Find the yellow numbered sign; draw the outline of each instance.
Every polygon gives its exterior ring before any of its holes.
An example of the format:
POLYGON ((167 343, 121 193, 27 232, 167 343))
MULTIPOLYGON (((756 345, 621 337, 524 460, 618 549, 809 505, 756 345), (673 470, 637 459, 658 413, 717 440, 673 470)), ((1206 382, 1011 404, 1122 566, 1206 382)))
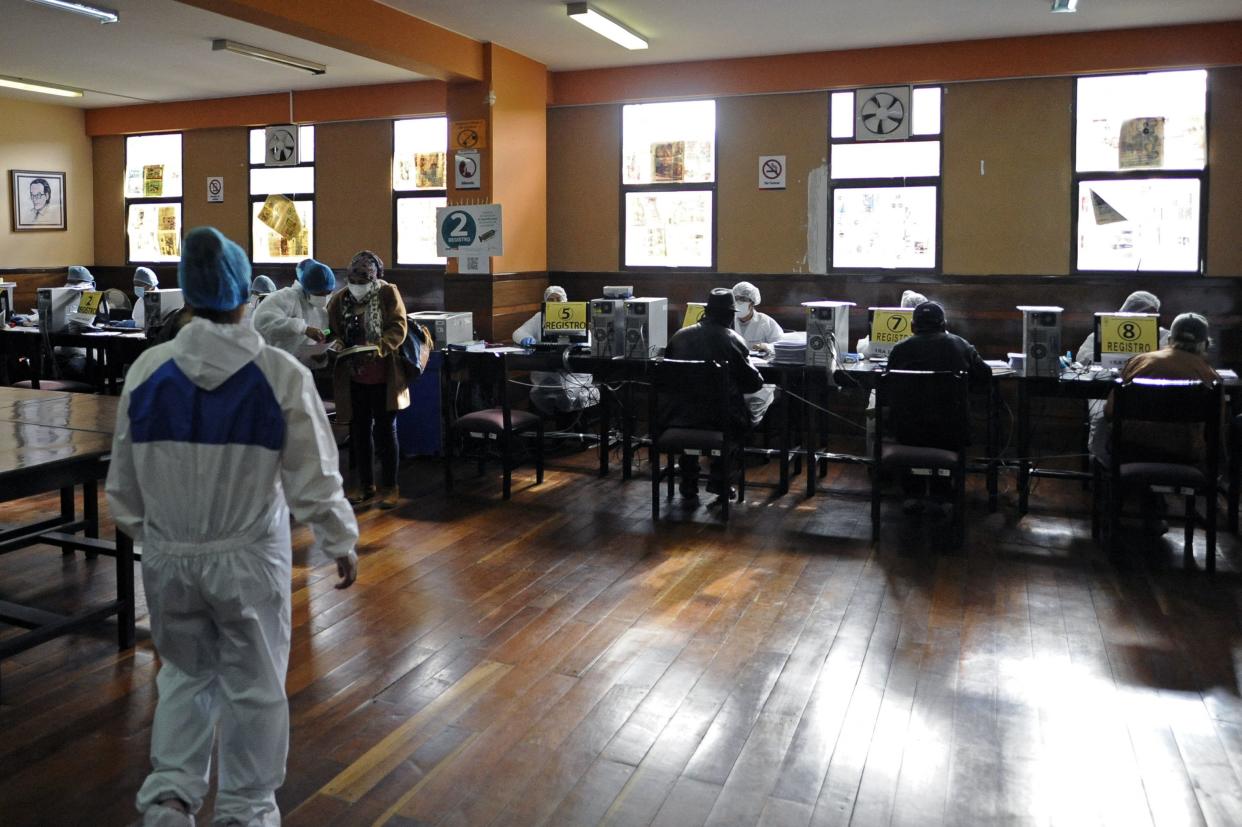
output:
POLYGON ((706 304, 699 302, 688 302, 682 325, 682 328, 690 327, 698 323, 702 318, 705 312, 706 304))
POLYGON ((911 323, 912 315, 912 309, 875 308, 872 312, 872 321, 870 335, 871 343, 892 345, 900 342, 912 335, 911 323))
POLYGON ((1134 354, 1152 352, 1157 349, 1159 340, 1158 317, 1151 315, 1105 314, 1100 317, 1100 354, 1134 354))
POLYGON ((93 316, 99 312, 100 305, 103 297, 103 293, 98 291, 82 291, 79 300, 77 312, 81 314, 93 316))
POLYGON ((544 331, 585 331, 587 327, 587 302, 547 302, 544 306, 544 331))

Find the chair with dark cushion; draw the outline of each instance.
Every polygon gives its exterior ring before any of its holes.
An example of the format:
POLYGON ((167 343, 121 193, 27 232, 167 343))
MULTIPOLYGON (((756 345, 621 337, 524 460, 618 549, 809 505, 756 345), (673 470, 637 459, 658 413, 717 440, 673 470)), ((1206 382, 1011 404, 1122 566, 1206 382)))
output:
POLYGON ((743 460, 744 441, 728 425, 729 395, 728 374, 725 366, 716 362, 662 359, 652 363, 650 375, 651 391, 649 395, 650 455, 652 494, 652 520, 659 520, 660 503, 659 488, 661 479, 667 480, 667 497, 672 499, 677 472, 677 457, 689 455, 721 460, 726 470, 724 484, 725 492, 720 498, 722 522, 728 522, 730 506, 728 470, 736 465, 738 472, 737 499, 742 502, 745 492, 745 464, 743 460), (664 427, 668 417, 667 405, 673 395, 685 393, 687 388, 694 389, 697 409, 708 413, 701 425, 694 427, 664 427), (667 456, 668 467, 662 467, 661 456, 667 456))
POLYGON ((534 434, 535 440, 536 484, 543 483, 543 452, 544 422, 542 417, 532 412, 512 409, 509 397, 508 364, 505 353, 448 351, 441 374, 445 392, 442 408, 445 422, 444 465, 446 489, 452 492, 453 486, 452 466, 455 437, 463 438, 463 448, 469 448, 471 441, 480 443, 474 456, 480 460, 480 468, 490 452, 488 446, 498 444, 503 474, 503 499, 511 499, 511 473, 515 466, 514 451, 514 436, 534 434), (456 395, 447 391, 452 386, 476 386, 491 396, 496 406, 455 416, 456 395))
POLYGON ((877 437, 874 442, 871 506, 872 540, 878 541, 880 533, 882 484, 885 477, 904 472, 934 476, 950 476, 953 486, 951 527, 954 544, 960 544, 964 538, 965 521, 964 506, 965 499, 966 449, 970 443, 970 419, 967 375, 962 372, 941 372, 889 370, 880 377, 877 384, 875 418, 877 437))
POLYGON ((1193 535, 1196 516, 1196 497, 1203 496, 1205 501, 1206 571, 1215 572, 1217 517, 1216 499, 1219 464, 1222 387, 1219 382, 1206 383, 1196 380, 1172 380, 1139 378, 1124 382, 1119 381, 1113 391, 1110 449, 1106 464, 1096 461, 1096 499, 1093 505, 1093 534, 1099 538, 1099 512, 1102 506, 1107 515, 1105 545, 1114 556, 1120 554, 1120 524, 1123 496, 1127 490, 1153 489, 1157 493, 1174 493, 1185 497, 1183 565, 1188 569, 1193 568, 1193 535), (1168 428, 1201 427, 1204 439, 1203 459, 1159 455, 1160 445, 1131 445, 1126 442, 1126 426, 1135 422, 1158 423, 1168 428))

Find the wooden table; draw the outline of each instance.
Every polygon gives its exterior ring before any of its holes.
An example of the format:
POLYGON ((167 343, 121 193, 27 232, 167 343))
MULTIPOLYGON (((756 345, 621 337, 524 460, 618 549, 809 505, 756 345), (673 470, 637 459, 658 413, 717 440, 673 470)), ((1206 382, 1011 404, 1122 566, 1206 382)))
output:
POLYGON ((32 388, 38 389, 40 380, 50 378, 46 367, 52 358, 45 344, 55 347, 73 347, 86 349, 88 358, 87 373, 91 383, 101 391, 117 395, 124 371, 142 352, 153 344, 141 331, 123 332, 113 330, 87 333, 54 333, 45 338, 37 328, 16 328, 0 327, 0 384, 8 385, 10 362, 19 358, 26 358, 30 365, 32 388))
POLYGON ((121 649, 133 647, 135 636, 133 541, 117 529, 114 542, 99 538, 98 484, 107 474, 118 399, 110 397, 0 387, 0 500, 7 501, 60 490, 60 515, 0 531, 0 555, 33 544, 54 545, 69 553, 79 549, 91 554, 104 554, 116 558, 117 599, 84 608, 73 615, 63 615, 0 600, 0 621, 30 629, 27 633, 0 641, 0 660, 115 614, 118 618, 118 642, 121 649), (84 509, 80 520, 76 514, 75 487, 82 485, 84 509))

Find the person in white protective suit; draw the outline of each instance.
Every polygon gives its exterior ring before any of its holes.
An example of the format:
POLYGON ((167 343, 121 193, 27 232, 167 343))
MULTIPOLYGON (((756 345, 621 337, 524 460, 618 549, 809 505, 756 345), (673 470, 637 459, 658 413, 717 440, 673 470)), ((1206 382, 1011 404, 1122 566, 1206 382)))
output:
POLYGON ((145 307, 144 296, 146 291, 158 289, 158 276, 148 267, 137 267, 134 273, 132 283, 135 297, 131 316, 137 328, 143 328, 145 320, 145 307))
MULTIPOLYGON (((770 358, 774 353, 773 345, 780 339, 784 332, 780 325, 768 314, 754 310, 761 301, 761 293, 753 283, 742 281, 733 286, 732 290, 736 308, 733 329, 743 337, 749 349, 770 358)), ((751 419, 751 424, 756 425, 762 420, 774 398, 774 385, 766 384, 758 391, 744 396, 751 419)))
POLYGON ((326 338, 325 331, 328 327, 327 303, 329 297, 336 288, 335 276, 328 266, 309 258, 297 266, 297 283, 269 294, 254 311, 253 320, 254 327, 267 343, 287 352, 312 369, 327 362, 322 345, 326 338))
POLYGON ((177 278, 194 317, 172 341, 148 349, 130 368, 120 400, 106 491, 116 525, 143 544, 142 572, 153 640, 161 662, 151 742, 152 769, 136 797, 144 826, 191 825, 208 789, 213 743, 219 727, 219 772, 214 818, 217 824, 278 825, 281 820, 274 793, 284 780, 289 725, 285 683, 290 647, 291 563, 290 514, 313 528, 317 545, 336 561, 342 589, 355 581, 357 524, 342 491, 337 450, 308 369, 240 323, 248 294, 250 268, 245 252, 213 228, 195 228, 185 236, 177 278))
MULTIPOLYGON (((563 371, 531 371, 532 389, 530 395, 531 402, 541 411, 547 414, 563 413, 581 410, 598 404, 600 399, 599 389, 594 386, 592 374, 575 373, 563 371)), ((542 311, 534 315, 513 332, 512 340, 517 344, 528 347, 539 340, 542 333, 542 311)), ((543 302, 567 302, 567 294, 563 287, 552 285, 544 291, 543 302)))

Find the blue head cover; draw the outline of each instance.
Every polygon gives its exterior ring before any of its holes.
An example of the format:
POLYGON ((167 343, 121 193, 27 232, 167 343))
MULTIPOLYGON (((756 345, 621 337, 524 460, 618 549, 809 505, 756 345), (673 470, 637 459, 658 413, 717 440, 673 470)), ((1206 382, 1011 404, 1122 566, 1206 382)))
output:
POLYGON ((298 279, 308 294, 322 294, 332 292, 336 287, 336 280, 333 271, 325 265, 311 258, 299 264, 298 279))
POLYGON ((249 295, 251 266, 247 256, 240 246, 225 237, 214 227, 200 227, 189 231, 186 235, 182 247, 182 256, 178 268, 178 280, 187 304, 194 308, 221 311, 233 310, 245 302, 249 295))
POLYGON ((250 286, 250 295, 266 295, 275 292, 276 288, 275 284, 271 278, 262 274, 255 277, 250 286))
POLYGON ((133 278, 133 282, 134 286, 142 286, 149 289, 153 289, 158 287, 158 278, 154 272, 150 268, 144 267, 138 267, 135 271, 133 278))
POLYGON ((78 265, 68 267, 67 284, 80 284, 95 285, 95 279, 93 275, 86 267, 78 265))

